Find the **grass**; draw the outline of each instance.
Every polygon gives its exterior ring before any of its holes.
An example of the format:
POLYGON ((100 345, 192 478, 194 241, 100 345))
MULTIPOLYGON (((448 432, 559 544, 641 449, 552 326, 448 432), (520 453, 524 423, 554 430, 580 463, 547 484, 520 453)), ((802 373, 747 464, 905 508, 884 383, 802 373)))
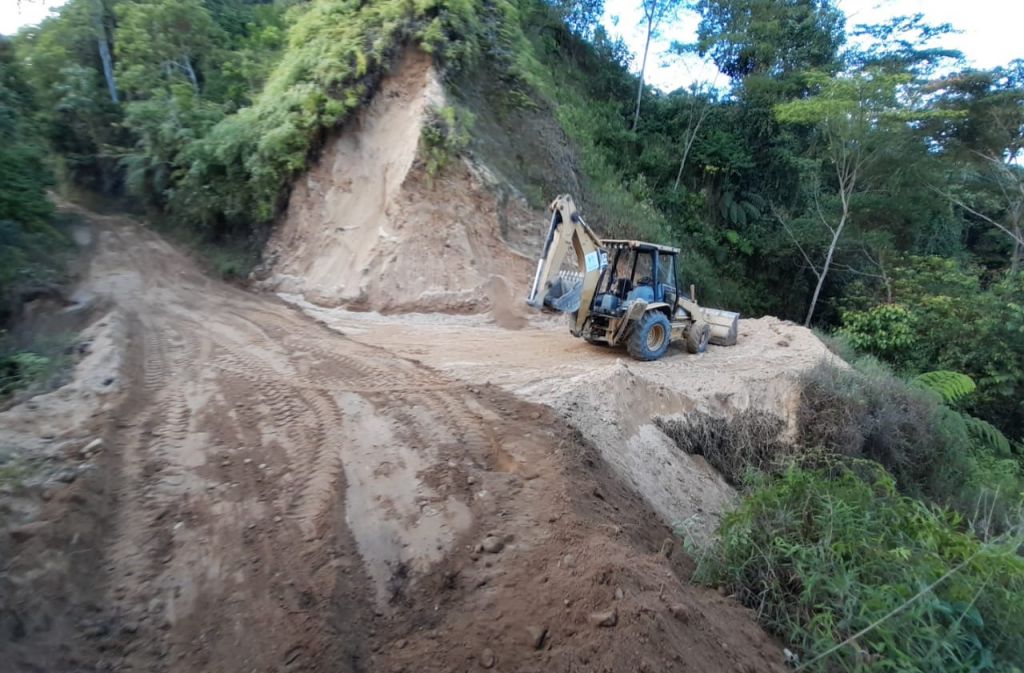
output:
POLYGON ((0 339, 0 403, 29 395, 39 394, 55 389, 64 383, 74 360, 74 353, 77 334, 70 332, 35 337, 30 344, 17 346, 8 338, 0 339))
POLYGON ((20 485, 24 479, 28 470, 21 459, 12 455, 4 455, 0 452, 0 488, 20 485))
POLYGON ((814 472, 794 468, 775 478, 765 478, 749 493, 740 507, 725 517, 718 542, 703 556, 696 577, 700 581, 724 586, 757 612, 761 622, 800 652, 807 671, 876 672, 991 671, 1019 673, 1024 652, 1024 559, 1017 553, 1023 539, 1019 526, 985 543, 967 529, 961 516, 900 494, 893 479, 881 467, 861 461, 814 472))

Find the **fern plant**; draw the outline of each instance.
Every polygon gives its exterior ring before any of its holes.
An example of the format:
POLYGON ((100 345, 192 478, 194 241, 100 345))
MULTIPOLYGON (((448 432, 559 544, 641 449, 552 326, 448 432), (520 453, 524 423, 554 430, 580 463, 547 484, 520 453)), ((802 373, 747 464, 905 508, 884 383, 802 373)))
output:
POLYGON ((989 450, 999 457, 1010 457, 1013 453, 1009 439, 997 428, 986 421, 967 414, 960 414, 970 437, 975 446, 989 450))
POLYGON ((912 379, 911 383, 916 387, 933 392, 940 396, 944 403, 952 404, 975 391, 976 385, 972 378, 962 373, 945 370, 938 370, 923 373, 912 379))

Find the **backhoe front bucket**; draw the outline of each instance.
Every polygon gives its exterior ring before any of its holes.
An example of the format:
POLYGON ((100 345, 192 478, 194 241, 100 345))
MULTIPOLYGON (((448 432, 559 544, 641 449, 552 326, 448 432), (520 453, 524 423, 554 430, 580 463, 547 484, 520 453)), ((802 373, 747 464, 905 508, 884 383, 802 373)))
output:
POLYGON ((725 311, 720 309, 702 308, 705 321, 710 325, 710 343, 719 346, 731 346, 736 344, 738 335, 738 322, 740 317, 739 313, 725 311))

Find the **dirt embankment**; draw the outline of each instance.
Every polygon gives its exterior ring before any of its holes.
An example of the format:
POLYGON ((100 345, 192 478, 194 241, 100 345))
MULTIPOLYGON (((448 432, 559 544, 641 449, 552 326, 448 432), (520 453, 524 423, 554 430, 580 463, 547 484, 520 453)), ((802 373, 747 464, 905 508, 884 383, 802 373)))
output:
POLYGON ((492 189, 495 179, 485 167, 470 161, 455 160, 440 176, 430 177, 418 155, 422 128, 432 110, 445 105, 445 93, 429 56, 411 50, 384 82, 373 101, 357 120, 327 143, 317 164, 295 184, 287 210, 266 249, 261 287, 275 291, 297 293, 318 304, 393 312, 412 311, 478 312, 489 308, 494 280, 517 286, 525 282, 533 262, 509 244, 532 249, 539 237, 536 220, 520 199, 500 196, 492 189))

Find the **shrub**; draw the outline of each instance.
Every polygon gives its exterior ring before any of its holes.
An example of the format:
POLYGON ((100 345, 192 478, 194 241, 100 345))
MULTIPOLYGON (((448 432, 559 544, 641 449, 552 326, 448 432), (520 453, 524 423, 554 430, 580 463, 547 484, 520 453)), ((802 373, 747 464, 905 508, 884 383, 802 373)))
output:
POLYGON ((670 437, 682 451, 690 454, 701 455, 732 484, 739 485, 751 471, 768 472, 778 471, 793 454, 793 445, 781 437, 785 427, 785 421, 777 416, 758 410, 744 410, 731 417, 718 417, 702 412, 690 413, 685 419, 669 418, 656 418, 657 426, 670 437))
POLYGON ((457 156, 468 146, 470 138, 469 130, 472 125, 474 117, 469 111, 446 105, 430 109, 421 132, 421 149, 425 158, 427 175, 432 178, 444 169, 453 157, 457 156))
POLYGON ((952 371, 919 378, 914 385, 907 384, 875 360, 861 358, 852 368, 838 368, 824 362, 800 375, 801 397, 796 418, 800 443, 842 456, 875 460, 889 471, 903 493, 955 508, 966 516, 979 531, 1003 531, 1016 519, 1024 492, 1024 476, 1020 462, 1012 457, 1010 443, 997 429, 985 422, 960 413, 944 405, 942 395, 926 387, 930 384, 958 399, 971 387, 952 371))
MULTIPOLYGON (((1008 275, 990 284, 983 283, 984 273, 981 269, 961 266, 956 260, 934 257, 906 257, 892 269, 892 295, 897 304, 882 304, 866 310, 845 311, 842 316, 844 326, 838 331, 863 352, 870 353, 893 365, 899 373, 911 376, 938 369, 964 373, 977 384, 977 392, 964 404, 968 411, 994 425, 1012 438, 1020 441, 1024 426, 1024 304, 1024 274, 1008 275)), ((854 294, 846 300, 853 305, 860 305, 865 299, 854 294)))
POLYGON ((51 362, 49 358, 32 352, 20 352, 0 357, 0 399, 6 398, 18 389, 29 386, 44 377, 47 373, 51 362))
POLYGON ((824 363, 806 371, 800 377, 801 394, 796 419, 801 442, 808 446, 816 446, 844 456, 870 459, 879 462, 894 475, 901 489, 912 495, 949 491, 964 469, 966 457, 956 444, 956 437, 950 435, 946 410, 928 391, 913 389, 879 365, 865 361, 860 364, 860 369, 840 368, 824 363))
POLYGON ((845 466, 822 472, 793 469, 774 479, 765 479, 723 523, 719 539, 703 559, 695 576, 701 582, 724 585, 757 612, 763 623, 800 650, 809 671, 950 671, 1018 671, 1024 656, 1024 560, 1016 553, 1020 538, 984 544, 967 531, 959 514, 933 508, 898 493, 892 478, 876 466, 859 462, 853 466, 863 477, 845 466))
POLYGON ((838 331, 849 339, 850 343, 861 351, 886 359, 896 361, 904 357, 917 343, 913 314, 904 307, 896 304, 881 304, 865 311, 846 311, 842 313, 842 328, 838 331))

